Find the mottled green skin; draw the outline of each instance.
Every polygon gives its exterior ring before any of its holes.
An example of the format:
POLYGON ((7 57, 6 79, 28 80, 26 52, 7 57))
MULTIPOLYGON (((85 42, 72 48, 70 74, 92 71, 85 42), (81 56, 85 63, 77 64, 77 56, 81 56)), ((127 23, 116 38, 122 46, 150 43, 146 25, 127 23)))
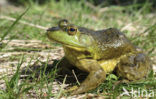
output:
POLYGON ((151 66, 148 58, 145 54, 144 55, 142 50, 134 46, 125 36, 125 35, 116 29, 112 28, 96 31, 81 27, 76 27, 77 29, 76 34, 72 35, 69 35, 66 28, 69 28, 68 24, 62 29, 60 26, 51 28, 47 31, 47 35, 49 39, 57 42, 62 44, 64 49, 65 55, 65 59, 62 61, 70 64, 68 66, 64 66, 62 67, 67 67, 71 64, 75 66, 80 69, 89 73, 88 77, 84 80, 78 88, 71 93, 73 94, 77 94, 89 91, 90 90, 95 88, 105 80, 107 74, 111 72, 116 71, 117 75, 125 79, 132 81, 138 80, 146 77, 148 73, 151 69, 151 66))

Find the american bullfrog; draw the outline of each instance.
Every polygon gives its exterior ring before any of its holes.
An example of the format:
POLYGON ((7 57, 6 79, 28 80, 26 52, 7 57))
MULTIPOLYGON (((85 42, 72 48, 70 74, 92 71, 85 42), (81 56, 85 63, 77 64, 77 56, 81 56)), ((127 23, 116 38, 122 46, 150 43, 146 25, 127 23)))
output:
POLYGON ((140 79, 145 78, 151 69, 149 58, 144 54, 142 50, 132 44, 123 33, 118 30, 114 28, 110 28, 101 30, 97 30, 97 31, 83 27, 80 27, 69 23, 68 20, 63 19, 59 21, 58 26, 50 28, 47 31, 47 35, 50 40, 60 43, 63 47, 65 54, 65 58, 61 61, 65 62, 66 66, 68 67, 66 63, 72 64, 72 66, 76 66, 78 68, 83 71, 88 72, 88 76, 86 78, 80 85, 77 89, 72 92, 72 94, 78 94, 86 92, 95 88, 100 84, 106 79, 106 75, 110 73, 115 71, 118 76, 124 79, 126 79, 130 81, 135 81, 140 79))

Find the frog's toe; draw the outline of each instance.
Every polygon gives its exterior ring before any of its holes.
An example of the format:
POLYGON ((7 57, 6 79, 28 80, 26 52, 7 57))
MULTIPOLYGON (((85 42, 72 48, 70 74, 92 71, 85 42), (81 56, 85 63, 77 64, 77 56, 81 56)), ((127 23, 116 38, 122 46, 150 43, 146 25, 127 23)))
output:
POLYGON ((75 86, 71 87, 66 90, 65 89, 65 93, 70 93, 78 89, 78 86, 75 86))
POLYGON ((76 95, 82 93, 87 89, 80 87, 78 88, 71 93, 71 95, 76 95))

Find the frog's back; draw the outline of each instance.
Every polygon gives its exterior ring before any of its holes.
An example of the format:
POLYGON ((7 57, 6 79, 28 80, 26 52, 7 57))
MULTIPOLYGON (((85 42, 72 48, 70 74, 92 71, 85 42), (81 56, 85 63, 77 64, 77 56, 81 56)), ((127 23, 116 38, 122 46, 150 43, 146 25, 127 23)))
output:
POLYGON ((92 34, 94 38, 94 40, 95 38, 98 44, 98 48, 100 48, 99 54, 100 53, 102 55, 104 56, 101 56, 102 58, 109 59, 117 57, 121 57, 120 56, 125 54, 126 53, 133 52, 131 51, 136 51, 136 50, 135 46, 131 43, 123 33, 118 30, 114 28, 108 28, 110 29, 100 30, 93 33, 92 34))

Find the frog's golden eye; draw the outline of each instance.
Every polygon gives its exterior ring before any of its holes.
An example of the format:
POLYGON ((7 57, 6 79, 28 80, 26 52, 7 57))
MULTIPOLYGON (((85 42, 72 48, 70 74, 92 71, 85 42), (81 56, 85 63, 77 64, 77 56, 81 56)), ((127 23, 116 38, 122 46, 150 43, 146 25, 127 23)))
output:
POLYGON ((68 34, 71 35, 75 35, 76 34, 78 29, 76 28, 78 27, 72 26, 68 26, 67 29, 68 34))
POLYGON ((66 29, 69 22, 67 21, 69 20, 64 19, 62 20, 60 20, 58 24, 59 27, 64 30, 66 29))

